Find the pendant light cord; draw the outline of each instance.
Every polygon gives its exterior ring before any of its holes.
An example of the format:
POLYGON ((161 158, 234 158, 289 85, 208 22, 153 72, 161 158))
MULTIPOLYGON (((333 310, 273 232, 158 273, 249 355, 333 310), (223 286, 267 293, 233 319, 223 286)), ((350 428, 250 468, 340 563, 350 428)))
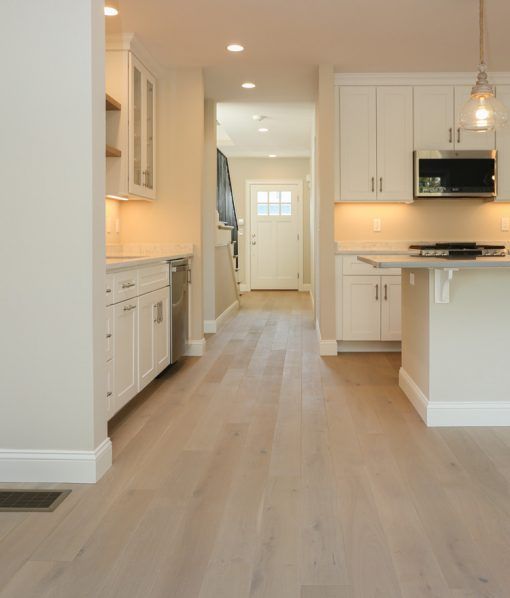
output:
POLYGON ((480 63, 485 64, 485 22, 484 0, 479 0, 479 8, 480 38, 480 63))

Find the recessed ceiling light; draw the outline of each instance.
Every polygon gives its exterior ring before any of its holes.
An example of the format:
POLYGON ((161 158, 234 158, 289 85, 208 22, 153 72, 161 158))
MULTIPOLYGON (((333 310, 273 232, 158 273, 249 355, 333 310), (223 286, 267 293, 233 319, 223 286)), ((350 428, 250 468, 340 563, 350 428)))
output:
POLYGON ((235 53, 244 51, 244 47, 242 45, 235 43, 227 45, 227 49, 228 51, 233 52, 235 53))
POLYGON ((259 132, 264 133, 268 132, 269 130, 268 128, 262 127, 258 129, 259 132))
POLYGON ((269 156, 267 157, 271 158, 275 158, 278 156, 275 154, 269 154, 269 156))
POLYGON ((242 84, 242 87, 246 89, 252 89, 256 87, 256 85, 252 82, 246 82, 242 84))
POLYGON ((107 16, 114 16, 118 15, 119 11, 118 4, 118 0, 106 0, 104 7, 104 15, 107 16))

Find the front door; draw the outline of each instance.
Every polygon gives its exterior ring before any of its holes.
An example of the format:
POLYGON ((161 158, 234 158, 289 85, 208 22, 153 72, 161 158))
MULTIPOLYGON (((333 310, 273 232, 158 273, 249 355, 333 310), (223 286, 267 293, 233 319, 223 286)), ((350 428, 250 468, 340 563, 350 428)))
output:
POLYGON ((251 230, 250 234, 251 262, 251 289, 295 290, 299 288, 299 254, 298 203, 300 199, 298 195, 299 185, 258 184, 251 186, 251 230))

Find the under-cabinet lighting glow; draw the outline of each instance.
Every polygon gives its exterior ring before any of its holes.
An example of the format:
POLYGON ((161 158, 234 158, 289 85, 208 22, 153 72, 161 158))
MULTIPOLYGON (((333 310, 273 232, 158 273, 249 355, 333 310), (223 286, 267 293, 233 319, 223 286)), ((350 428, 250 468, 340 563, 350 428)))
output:
POLYGON ((121 196, 107 194, 106 197, 108 199, 123 201, 128 201, 128 199, 130 198, 121 196))

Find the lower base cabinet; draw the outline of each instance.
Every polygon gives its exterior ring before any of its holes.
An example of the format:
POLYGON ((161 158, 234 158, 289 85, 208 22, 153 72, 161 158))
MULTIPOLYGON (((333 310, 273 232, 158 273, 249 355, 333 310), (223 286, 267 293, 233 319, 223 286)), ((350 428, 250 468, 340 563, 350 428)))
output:
POLYGON ((107 416, 109 420, 170 364, 170 336, 171 332, 170 311, 169 267, 165 265, 123 271, 113 275, 113 300, 111 292, 107 298, 115 303, 107 307, 106 349, 107 353, 106 374, 107 387, 106 392, 106 406, 107 416), (130 293, 131 297, 121 301, 122 294, 130 293))

